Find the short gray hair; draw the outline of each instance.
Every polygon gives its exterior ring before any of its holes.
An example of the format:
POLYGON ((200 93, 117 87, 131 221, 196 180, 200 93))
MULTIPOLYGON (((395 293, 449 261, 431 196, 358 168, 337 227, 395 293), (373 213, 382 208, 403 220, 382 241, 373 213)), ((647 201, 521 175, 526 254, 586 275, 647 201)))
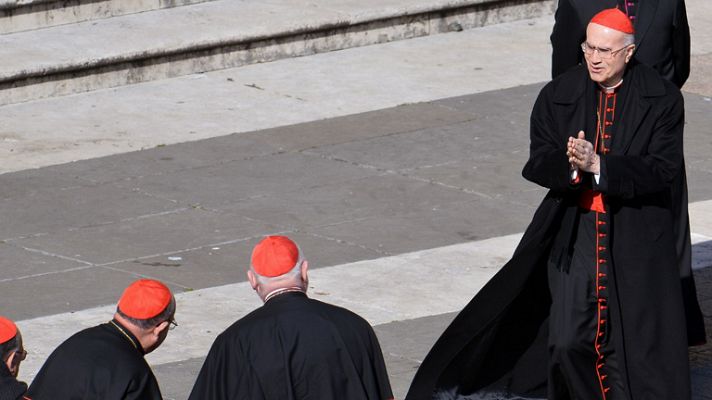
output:
POLYGON ((297 261, 291 269, 285 273, 277 276, 271 277, 260 275, 255 269, 251 262, 249 268, 255 276, 259 284, 263 285, 282 280, 286 278, 293 278, 298 277, 301 273, 301 267, 304 261, 305 261, 302 250, 298 244, 290 239, 289 239, 296 247, 298 255, 297 257, 297 261))
POLYGON ((634 34, 626 34, 628 33, 624 34, 624 40, 625 46, 629 46, 630 45, 635 44, 635 38, 634 34))
POLYGON ((301 250, 298 247, 299 253, 298 259, 295 265, 287 272, 281 275, 273 277, 269 277, 261 275, 255 271, 254 267, 250 264, 250 269, 255 276, 257 281, 262 285, 268 284, 285 279, 294 278, 298 278, 301 274, 301 267, 305 260, 302 256, 301 250))
POLYGON ((175 297, 172 295, 171 300, 164 310, 160 313, 154 317, 147 319, 138 319, 128 316, 122 312, 118 306, 116 310, 117 314, 118 314, 129 322, 138 327, 145 330, 153 328, 161 323, 165 321, 169 321, 174 314, 176 310, 176 306, 175 297))

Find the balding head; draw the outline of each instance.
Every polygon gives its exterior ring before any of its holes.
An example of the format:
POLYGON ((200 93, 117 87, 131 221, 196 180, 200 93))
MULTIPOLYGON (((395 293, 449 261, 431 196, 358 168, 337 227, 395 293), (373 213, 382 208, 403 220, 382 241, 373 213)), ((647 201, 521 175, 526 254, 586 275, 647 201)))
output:
POLYGON ((263 301, 268 300, 271 294, 284 290, 297 290, 306 292, 308 285, 308 277, 307 272, 308 264, 298 246, 292 240, 285 236, 268 236, 259 242, 252 251, 250 267, 246 274, 251 285, 263 301))

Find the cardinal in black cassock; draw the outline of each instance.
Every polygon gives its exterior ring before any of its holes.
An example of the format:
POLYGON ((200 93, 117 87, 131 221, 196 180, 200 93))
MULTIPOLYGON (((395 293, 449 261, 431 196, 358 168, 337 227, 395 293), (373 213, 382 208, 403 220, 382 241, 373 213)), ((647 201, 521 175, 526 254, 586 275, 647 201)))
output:
POLYGON ((378 341, 370 325, 362 318, 348 310, 308 298, 305 292, 307 285, 307 261, 303 260, 297 245, 285 236, 271 236, 263 239, 254 249, 248 275, 249 281, 266 304, 239 320, 217 337, 204 363, 188 400, 301 400, 314 399, 365 400, 385 400, 393 398, 385 365, 378 341))
POLYGON ((143 356, 158 347, 165 339, 175 313, 175 301, 169 289, 158 281, 143 279, 131 284, 124 292, 117 307, 117 312, 110 322, 80 331, 65 341, 51 354, 38 373, 29 389, 30 397, 35 400, 161 400, 162 396, 156 379, 143 356))
POLYGON ((596 15, 588 26, 586 41, 581 46, 587 62, 560 75, 542 89, 532 111, 530 157, 522 172, 525 178, 549 189, 511 259, 459 314, 434 345, 417 372, 405 400, 494 399, 677 400, 691 399, 686 324, 675 239, 675 202, 671 187, 683 168, 683 145, 684 106, 680 90, 652 69, 633 60, 633 26, 626 14, 611 8, 596 15))
MULTIPOLYGON (((634 25, 636 49, 633 58, 639 62, 652 67, 664 78, 674 83, 678 88, 682 88, 690 74, 690 33, 684 0, 559 0, 555 16, 555 22, 551 36, 552 52, 552 77, 556 77, 571 68, 585 61, 580 47, 585 38, 588 21, 596 14, 605 9, 616 7, 626 14, 634 25)), ((672 191, 675 240, 687 323, 688 341, 690 345, 701 345, 706 341, 703 317, 695 295, 696 289, 692 268, 692 247, 690 237, 689 217, 687 208, 688 196, 686 172, 683 167, 672 185, 672 191)))
POLYGON ((0 315, 0 400, 30 400, 25 396, 27 389, 27 385, 23 382, 17 381, 17 376, 19 372, 20 363, 25 359, 26 353, 23 346, 21 333, 13 321, 0 315))

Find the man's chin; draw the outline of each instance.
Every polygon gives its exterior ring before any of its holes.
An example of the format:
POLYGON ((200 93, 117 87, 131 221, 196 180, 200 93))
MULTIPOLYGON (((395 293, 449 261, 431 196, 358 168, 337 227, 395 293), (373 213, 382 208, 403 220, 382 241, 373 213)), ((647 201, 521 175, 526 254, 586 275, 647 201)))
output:
POLYGON ((599 72, 593 71, 589 69, 589 75, 591 80, 595 82, 600 83, 604 81, 606 79, 605 78, 602 72, 599 72))

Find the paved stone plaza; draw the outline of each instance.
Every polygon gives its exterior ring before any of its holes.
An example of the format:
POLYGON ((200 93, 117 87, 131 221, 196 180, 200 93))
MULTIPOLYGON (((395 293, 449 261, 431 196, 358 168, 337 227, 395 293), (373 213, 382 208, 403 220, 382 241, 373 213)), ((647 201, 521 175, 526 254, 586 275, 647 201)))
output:
MULTIPOLYGON (((420 361, 454 315, 507 260, 545 191, 521 178, 520 171, 528 155, 528 117, 536 95, 548 77, 548 36, 552 16, 488 27, 124 87, 0 107, 2 149, 8 156, 0 177, 0 294, 0 313, 19 321, 30 353, 19 378, 29 381, 52 349, 73 332, 109 319, 122 288, 139 276, 164 280, 178 296, 177 328, 150 358, 166 399, 185 399, 212 340, 221 330, 260 304, 244 278, 251 247, 265 234, 289 234, 300 244, 311 264, 311 296, 353 309, 373 323, 382 345, 396 397, 402 399, 420 361)), ((712 6, 689 0, 693 30, 693 74, 685 91, 687 122, 685 144, 697 285, 709 332, 712 333, 712 209, 712 85, 705 71, 712 71, 712 24, 700 26, 712 19, 712 6)), ((695 400, 712 400, 712 344, 690 349, 695 400)))

